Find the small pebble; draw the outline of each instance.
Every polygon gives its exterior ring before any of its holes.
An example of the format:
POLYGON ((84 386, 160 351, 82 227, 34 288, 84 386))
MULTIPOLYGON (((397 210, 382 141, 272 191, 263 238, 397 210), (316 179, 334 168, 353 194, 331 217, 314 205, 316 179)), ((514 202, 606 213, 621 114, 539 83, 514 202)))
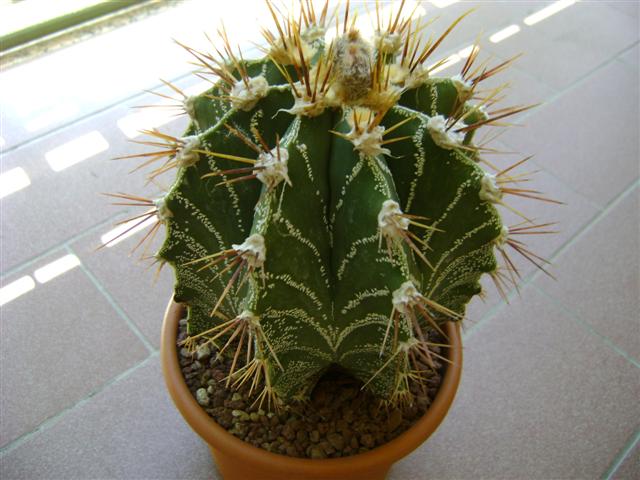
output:
POLYGON ((338 451, 343 449, 345 444, 343 436, 337 433, 332 433, 327 436, 327 438, 328 442, 338 451))
POLYGON ((211 354, 210 348, 208 344, 204 344, 198 348, 196 352, 196 356, 197 360, 200 360, 208 358, 211 354))
POLYGON ((310 457, 313 459, 321 459, 326 458, 326 454, 325 453, 321 448, 317 447, 312 447, 310 451, 310 457))
POLYGON ((364 446, 370 448, 374 445, 374 437, 370 434, 365 434, 360 436, 360 443, 364 446))
POLYGON ((242 421, 246 421, 250 419, 249 415, 244 411, 240 410, 232 410, 231 414, 233 415, 231 416, 238 418, 238 420, 242 421))
POLYGON ((387 427, 389 431, 394 431, 395 429, 399 427, 402 421, 402 412, 398 409, 394 409, 390 414, 387 423, 387 427))
POLYGON ((203 406, 208 406, 210 402, 209 396, 206 389, 202 388, 201 388, 196 391, 196 399, 199 404, 203 406))

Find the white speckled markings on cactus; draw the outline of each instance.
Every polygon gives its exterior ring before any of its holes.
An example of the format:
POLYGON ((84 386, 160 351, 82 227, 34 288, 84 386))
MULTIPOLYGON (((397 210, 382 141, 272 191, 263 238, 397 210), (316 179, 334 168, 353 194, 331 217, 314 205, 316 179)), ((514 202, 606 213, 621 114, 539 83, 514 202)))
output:
POLYGON ((526 248, 516 235, 550 233, 549 224, 535 224, 517 210, 525 222, 504 227, 496 207, 506 207, 509 194, 551 202, 536 190, 520 187, 528 175, 513 173, 527 158, 501 170, 483 158, 486 145, 473 143, 476 129, 493 125, 529 107, 493 108, 503 89, 478 89, 481 82, 505 69, 511 61, 492 66, 476 64, 478 46, 473 48, 459 75, 452 78, 431 78, 427 65, 436 47, 464 15, 434 41, 422 37, 427 21, 403 16, 404 1, 388 20, 378 18, 374 39, 367 39, 350 27, 349 6, 332 42, 323 40, 331 22, 327 3, 317 13, 310 2, 301 2, 302 16, 281 14, 267 1, 276 25, 275 33, 264 30, 266 57, 250 62, 235 54, 223 30, 224 53, 211 54, 186 47, 204 74, 214 77, 210 91, 191 98, 169 83, 165 83, 183 97, 177 104, 192 120, 182 139, 153 130, 147 131, 153 151, 123 158, 141 157, 152 178, 176 168, 176 181, 159 201, 123 194, 113 194, 124 205, 149 207, 141 219, 157 216, 153 234, 164 224, 168 235, 156 258, 160 265, 170 264, 176 273, 175 299, 188 305, 189 347, 203 338, 233 358, 227 385, 248 385, 257 402, 274 406, 305 397, 323 372, 333 364, 346 368, 376 394, 390 403, 412 402, 411 382, 422 383, 434 364, 432 337, 445 321, 461 321, 470 298, 480 293, 480 275, 490 274, 502 295, 519 274, 506 251, 512 248, 543 270, 545 261, 526 248))

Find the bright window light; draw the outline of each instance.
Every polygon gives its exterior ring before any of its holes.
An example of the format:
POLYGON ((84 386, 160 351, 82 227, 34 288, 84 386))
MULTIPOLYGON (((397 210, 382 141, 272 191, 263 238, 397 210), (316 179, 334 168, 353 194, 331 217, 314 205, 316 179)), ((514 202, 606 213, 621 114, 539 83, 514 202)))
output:
POLYGON ((25 127, 27 131, 34 132, 55 123, 68 118, 78 113, 78 107, 65 104, 61 104, 33 118, 26 123, 25 127))
POLYGON ((45 283, 62 274, 80 265, 81 263, 77 255, 69 254, 38 269, 34 272, 34 276, 39 283, 45 283))
POLYGON ((201 94, 210 89, 213 85, 209 82, 204 81, 194 85, 182 90, 188 97, 197 95, 201 94))
POLYGON ((35 288, 36 285, 33 279, 28 275, 22 277, 15 281, 6 285, 0 289, 0 306, 4 305, 19 297, 35 288))
POLYGON ((141 130, 159 127, 168 123, 176 118, 177 109, 162 106, 159 103, 158 106, 148 107, 138 112, 125 116, 117 121, 117 125, 128 138, 134 138, 141 135, 141 130))
POLYGON ((503 40, 513 35, 514 35, 520 31, 520 26, 513 24, 495 33, 489 37, 490 41, 494 43, 498 43, 503 40))
POLYGON ((154 216, 153 216, 136 226, 136 224, 140 222, 140 219, 135 219, 120 225, 101 236, 101 241, 104 246, 108 247, 112 247, 124 240, 147 228, 154 224, 158 219, 154 216))
POLYGON ((460 0, 431 0, 431 4, 438 8, 445 8, 449 6, 458 2, 460 0))
POLYGON ((469 56, 472 52, 475 46, 478 50, 479 48, 480 47, 473 45, 471 45, 459 51, 457 54, 461 59, 469 57, 469 56))
POLYGON ((443 63, 436 68, 432 70, 430 66, 429 68, 429 73, 432 74, 443 70, 453 65, 461 60, 461 58, 458 54, 454 54, 447 57, 447 58, 443 63))
POLYGON ((560 0, 544 8, 525 18, 524 21, 525 24, 530 26, 535 24, 547 18, 572 5, 576 3, 576 0, 560 0))
POLYGON ((25 188, 31 184, 29 177, 23 168, 19 167, 16 167, 0 175, 0 198, 3 198, 24 188, 25 188))
POLYGON ((105 138, 96 130, 86 134, 45 153, 45 157, 51 168, 57 172, 65 169, 108 149, 109 145, 105 138))

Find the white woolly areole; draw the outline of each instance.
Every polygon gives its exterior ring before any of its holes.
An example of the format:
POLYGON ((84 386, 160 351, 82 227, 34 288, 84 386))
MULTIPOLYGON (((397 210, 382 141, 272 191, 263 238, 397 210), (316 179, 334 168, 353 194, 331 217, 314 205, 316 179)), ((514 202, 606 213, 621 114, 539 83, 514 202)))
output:
POLYGON ((481 187, 480 191, 479 196, 481 200, 490 202, 495 203, 499 203, 503 197, 503 193, 497 183, 497 180, 495 175, 486 172, 481 180, 481 187))
MULTIPOLYGON (((316 100, 312 101, 305 93, 302 97, 295 97, 294 104, 291 108, 282 110, 293 115, 298 115, 310 117, 314 117, 323 113, 327 105, 323 95, 319 94, 316 95, 316 100)), ((297 89, 304 91, 304 86, 297 82, 295 85, 297 89)))
POLYGON ((376 89, 370 90, 367 96, 363 100, 367 107, 376 111, 386 111, 397 104, 401 96, 405 90, 396 85, 391 84, 380 91, 376 89))
POLYGON ((408 352, 416 346, 416 345, 420 344, 420 342, 417 338, 413 337, 409 337, 406 341, 398 343, 397 351, 404 352, 408 352))
POLYGON ((364 154, 370 156, 374 156, 380 154, 388 155, 391 153, 389 149, 382 147, 383 136, 385 128, 381 126, 377 126, 369 131, 367 129, 357 132, 354 128, 347 136, 352 143, 355 149, 364 154))
POLYGON ((292 185, 288 176, 288 169, 287 165, 288 159, 288 151, 281 147, 276 147, 269 152, 260 154, 255 164, 256 169, 254 171, 258 179, 268 187, 273 188, 284 180, 287 184, 292 185))
POLYGON ((413 72, 409 72, 409 69, 407 69, 407 73, 404 82, 404 87, 407 89, 413 89, 422 86, 426 82, 429 77, 429 70, 422 65, 423 64, 419 64, 414 68, 413 72))
POLYGON ((399 288, 392 293, 392 301, 394 309, 403 314, 409 313, 412 307, 420 302, 422 298, 422 296, 411 281, 406 281, 399 288))
POLYGON ((252 311, 248 310, 243 310, 236 318, 247 323, 252 326, 258 326, 259 324, 259 317, 255 315, 252 311))
POLYGON ((310 43, 320 39, 324 39, 326 33, 326 29, 318 25, 311 25, 303 31, 302 35, 302 39, 310 43))
POLYGON ((441 115, 428 118, 427 124, 427 128, 429 131, 434 142, 439 146, 446 149, 450 149, 458 147, 464 139, 464 134, 455 132, 456 125, 447 130, 445 117, 441 115))
POLYGON ((401 85, 405 83, 405 81, 409 75, 409 68, 405 66, 397 64, 392 64, 388 67, 389 75, 389 79, 392 84, 399 84, 401 85))
POLYGON ((181 167, 188 167, 194 165, 199 159, 199 153, 192 151, 200 147, 200 140, 198 136, 186 136, 181 139, 182 146, 176 154, 176 160, 181 167))
POLYGON ((465 101, 471 96, 472 88, 472 83, 465 80, 460 74, 450 77, 457 91, 461 101, 465 101))
POLYGON ((155 199, 153 202, 156 208, 156 215, 159 221, 164 221, 169 218, 174 217, 172 213, 168 208, 165 201, 165 196, 155 199))
POLYGON ((267 95, 269 86, 265 77, 261 75, 248 79, 248 88, 244 81, 242 80, 237 81, 231 91, 230 95, 233 106, 244 111, 248 111, 252 109, 259 100, 267 95))
POLYGON ((500 247, 504 246, 507 241, 509 237, 509 228, 506 226, 502 226, 500 233, 498 236, 494 241, 498 247, 500 247))
POLYGON ((402 46, 403 40, 401 35, 397 33, 394 33, 375 31, 374 43, 380 52, 387 55, 391 54, 395 54, 400 48, 402 46))
POLYGON ((232 248, 241 256, 245 259, 250 267, 258 268, 262 267, 266 258, 266 249, 263 236, 259 234, 252 234, 241 244, 232 244, 232 248))
POLYGON ((409 226, 409 219, 403 216, 403 213, 398 203, 393 200, 387 200, 383 202, 382 207, 378 215, 378 226, 382 234, 386 237, 394 239, 402 239, 402 231, 408 230, 409 226))
POLYGON ((278 39, 275 45, 272 45, 269 51, 269 56, 282 65, 299 64, 300 62, 300 56, 299 49, 301 49, 305 60, 305 64, 309 64, 311 59, 315 54, 316 49, 308 42, 312 41, 302 37, 300 46, 290 38, 287 38, 286 45, 282 39, 278 39))
POLYGON ((478 120, 486 120, 490 117, 489 116, 484 105, 479 105, 481 106, 475 106, 473 107, 478 114, 480 115, 480 119, 478 120))
POLYGON ((183 107, 185 111, 189 116, 192 119, 196 118, 195 117, 195 102, 197 98, 197 96, 190 96, 186 98, 185 98, 183 102, 183 107))

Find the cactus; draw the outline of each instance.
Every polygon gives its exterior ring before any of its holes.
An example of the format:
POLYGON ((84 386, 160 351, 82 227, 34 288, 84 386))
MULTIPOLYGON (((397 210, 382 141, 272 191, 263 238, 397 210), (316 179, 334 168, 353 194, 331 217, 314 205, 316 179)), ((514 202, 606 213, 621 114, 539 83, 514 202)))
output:
POLYGON ((318 14, 310 2, 301 2, 300 21, 280 14, 267 2, 276 24, 276 33, 263 31, 268 46, 263 59, 247 61, 233 51, 223 29, 224 53, 210 54, 185 47, 205 73, 219 78, 205 94, 188 98, 173 85, 191 122, 183 139, 151 130, 153 151, 142 155, 152 178, 176 168, 176 180, 163 198, 153 200, 118 194, 150 209, 140 220, 156 216, 157 222, 147 239, 164 225, 167 239, 155 257, 161 266, 168 262, 175 271, 175 300, 188 305, 188 347, 203 337, 234 359, 228 382, 231 386, 249 385, 258 402, 276 406, 307 397, 317 378, 333 364, 347 369, 381 399, 392 403, 411 402, 410 385, 428 376, 415 363, 433 365, 432 331, 442 332, 442 322, 463 320, 468 301, 481 292, 480 277, 488 273, 503 293, 518 272, 506 253, 508 245, 543 269, 545 262, 512 237, 517 234, 543 233, 548 224, 523 223, 510 228, 503 225, 495 205, 505 205, 504 195, 519 195, 548 200, 535 191, 516 187, 524 178, 511 172, 528 159, 493 174, 484 170, 482 155, 487 146, 474 144, 474 131, 529 107, 513 107, 489 112, 502 89, 481 92, 480 82, 508 67, 510 60, 493 67, 477 64, 477 45, 471 51, 459 75, 452 78, 433 78, 426 61, 461 17, 436 40, 424 41, 424 21, 402 17, 402 5, 388 20, 378 17, 376 37, 369 42, 354 28, 348 5, 332 42, 323 41, 330 21, 327 3, 318 14), (495 252, 506 263, 499 268, 495 252))

